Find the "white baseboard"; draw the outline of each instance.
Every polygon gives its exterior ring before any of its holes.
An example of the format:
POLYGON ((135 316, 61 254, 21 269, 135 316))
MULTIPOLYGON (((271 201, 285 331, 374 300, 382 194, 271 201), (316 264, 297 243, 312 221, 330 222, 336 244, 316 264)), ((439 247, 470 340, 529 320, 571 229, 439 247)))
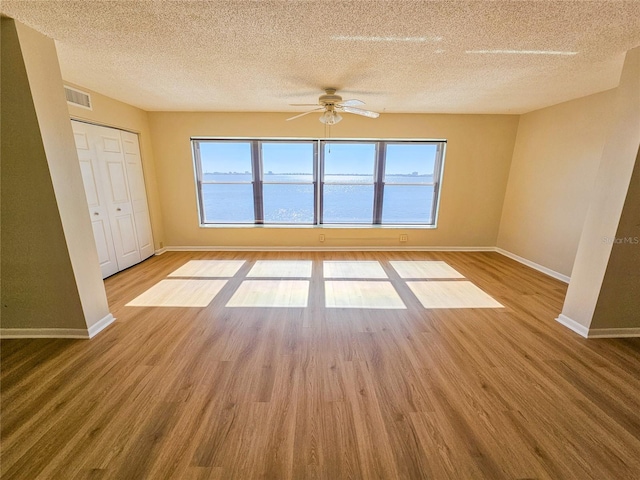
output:
POLYGON ((612 328, 590 329, 588 334, 588 338, 623 338, 640 337, 640 327, 633 327, 631 328, 612 328))
POLYGON ((92 338, 109 325, 115 321, 115 317, 110 313, 88 329, 75 329, 53 328, 0 328, 0 339, 55 338, 82 339, 88 339, 92 338))
POLYGON ((583 325, 568 317, 566 315, 560 314, 556 320, 556 321, 585 338, 589 337, 589 329, 583 325))
MULTIPOLYGON (((494 252, 496 247, 461 247, 439 246, 332 246, 167 246, 160 252, 171 251, 241 251, 261 252, 276 251, 280 252, 293 251, 307 251, 311 252, 320 251, 449 251, 472 252, 494 252)), ((156 250, 157 256, 159 254, 156 250)))
POLYGON ((117 319, 110 313, 89 328, 88 331, 89 338, 92 338, 103 330, 111 324, 117 319))
POLYGON ((601 328, 591 329, 562 314, 555 320, 585 338, 593 339, 596 338, 625 338, 640 337, 640 327, 620 328, 601 328))
POLYGON ((161 255, 167 251, 167 248, 164 247, 157 250, 155 250, 154 254, 157 255, 161 255))
POLYGON ((568 284, 570 281, 570 277, 555 271, 517 255, 498 247, 495 247, 495 251, 503 255, 516 261, 532 268, 556 279, 568 284))
POLYGON ((60 338, 83 339, 89 339, 90 337, 87 329, 73 329, 51 328, 0 328, 0 338, 5 339, 16 339, 39 338, 60 338))

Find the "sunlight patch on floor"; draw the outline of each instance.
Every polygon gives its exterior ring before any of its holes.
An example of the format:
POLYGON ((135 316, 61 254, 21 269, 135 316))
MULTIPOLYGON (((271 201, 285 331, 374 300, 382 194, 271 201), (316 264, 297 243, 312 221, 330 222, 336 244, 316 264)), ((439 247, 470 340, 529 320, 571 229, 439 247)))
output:
POLYGON ((406 309, 406 306, 391 283, 386 281, 325 281, 325 304, 327 308, 360 308, 383 309, 406 309))
POLYGON ((312 273, 312 261, 300 260, 283 261, 275 260, 260 260, 256 262, 246 277, 279 278, 287 277, 302 278, 310 278, 312 273))
MULTIPOLYGON (((259 307, 304 308, 308 306, 313 266, 313 262, 309 260, 257 260, 225 307, 259 307)), ((406 309, 405 305, 391 281, 383 281, 389 278, 379 261, 323 261, 325 308, 384 309, 406 309)), ((170 274, 168 279, 162 280, 126 305, 136 307, 207 307, 228 281, 215 278, 234 277, 246 262, 245 260, 190 260, 170 274)), ((453 308, 504 308, 500 303, 469 281, 463 280, 463 276, 444 261, 389 261, 401 279, 450 279, 446 281, 403 281, 426 309, 453 308)))
POLYGON ((173 279, 161 281, 125 305, 127 306, 136 307, 206 307, 226 284, 228 280, 200 280, 173 279))
POLYGON ((384 279, 388 278, 386 273, 378 261, 323 261, 323 272, 324 278, 338 278, 371 279, 384 279))
POLYGON ((244 260, 191 260, 167 276, 172 277, 201 277, 208 278, 231 277, 235 275, 245 262, 244 260))
POLYGON ((504 308, 502 305, 474 284, 468 281, 411 281, 406 283, 424 307, 429 309, 446 308, 504 308))
POLYGON ((305 308, 308 304, 309 287, 310 283, 308 280, 247 280, 243 281, 225 307, 273 307, 296 308, 305 308))
POLYGON ((389 262, 401 278, 406 279, 430 279, 453 278, 464 278, 464 276, 451 267, 446 262, 440 261, 391 261, 389 262))

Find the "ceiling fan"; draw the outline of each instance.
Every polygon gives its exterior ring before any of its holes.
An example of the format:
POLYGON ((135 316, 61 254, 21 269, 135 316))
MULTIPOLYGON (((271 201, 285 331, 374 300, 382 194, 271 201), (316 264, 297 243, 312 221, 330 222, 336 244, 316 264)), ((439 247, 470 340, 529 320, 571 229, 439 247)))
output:
POLYGON ((351 113, 371 118, 375 118, 379 117, 379 113, 355 107, 365 104, 361 100, 353 99, 343 101, 341 96, 336 94, 336 88, 325 88, 325 94, 320 96, 317 104, 289 104, 292 106, 314 106, 319 107, 286 119, 288 121, 293 120, 311 113, 324 110, 324 113, 320 116, 319 121, 327 125, 334 125, 343 119, 339 112, 351 113))

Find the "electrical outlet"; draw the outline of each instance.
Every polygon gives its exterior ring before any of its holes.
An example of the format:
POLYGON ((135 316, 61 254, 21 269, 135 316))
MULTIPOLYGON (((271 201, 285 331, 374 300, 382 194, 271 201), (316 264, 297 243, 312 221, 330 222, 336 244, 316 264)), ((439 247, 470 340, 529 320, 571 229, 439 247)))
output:
POLYGON ((408 240, 408 235, 406 234, 401 234, 399 237, 399 241, 402 242, 407 242, 408 240))
POLYGON ((319 236, 319 240, 320 242, 324 242, 325 240, 325 236, 324 234, 320 234, 319 236))
POLYGON ((163 248, 164 244, 163 241, 160 241, 159 244, 160 248, 163 248))

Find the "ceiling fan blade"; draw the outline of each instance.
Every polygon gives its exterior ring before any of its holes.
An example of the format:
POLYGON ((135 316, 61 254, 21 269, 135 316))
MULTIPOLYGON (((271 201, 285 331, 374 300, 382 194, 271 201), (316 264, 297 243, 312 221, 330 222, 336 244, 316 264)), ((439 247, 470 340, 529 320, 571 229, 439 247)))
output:
POLYGON ((366 103, 362 101, 357 99, 351 99, 341 102, 340 101, 340 105, 345 106, 354 106, 363 105, 366 103))
POLYGON ((351 113, 372 118, 378 118, 380 114, 376 112, 365 110, 364 109, 356 108, 348 106, 341 106, 340 109, 341 110, 345 112, 351 113))
POLYGON ((318 103, 314 104, 301 104, 295 103, 293 104, 289 104, 289 106, 319 106, 319 104, 318 103))
POLYGON ((321 108, 317 108, 294 116, 286 119, 286 121, 288 121, 296 119, 306 115, 312 113, 322 110, 324 110, 324 107, 319 107, 321 108))

